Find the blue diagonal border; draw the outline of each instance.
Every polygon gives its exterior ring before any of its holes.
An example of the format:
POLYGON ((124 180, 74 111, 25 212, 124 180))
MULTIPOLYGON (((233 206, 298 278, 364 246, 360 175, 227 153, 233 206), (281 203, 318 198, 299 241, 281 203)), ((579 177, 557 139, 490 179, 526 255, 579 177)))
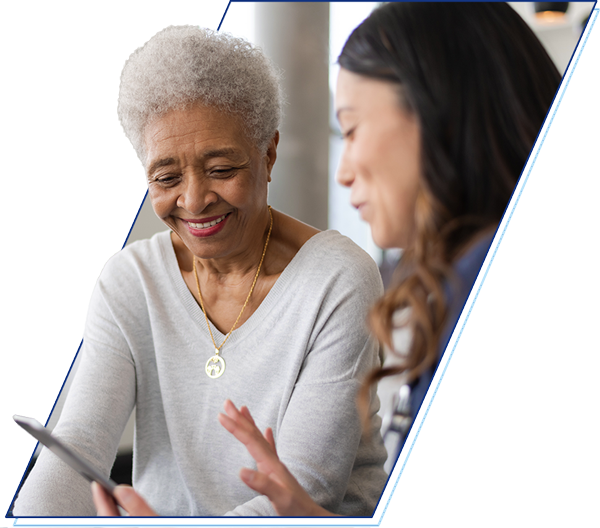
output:
MULTIPOLYGON (((364 526, 380 526, 423 426, 446 372, 487 276, 526 185, 560 106, 600 12, 595 5, 584 33, 584 35, 580 48, 574 63, 568 66, 568 77, 562 81, 558 91, 560 94, 542 138, 537 141, 532 152, 535 151, 534 157, 510 210, 509 214, 477 290, 448 357, 409 449, 383 511, 376 522, 361 524, 351 521, 358 518, 347 517, 341 524, 339 518, 334 518, 339 522, 331 523, 325 522, 330 518, 307 518, 306 523, 290 524, 266 524, 262 526, 283 527, 327 526, 351 527, 364 526)), ((100 527, 115 526, 148 527, 161 528, 175 525, 167 521, 163 524, 126 523, 121 524, 105 523, 100 522, 91 524, 85 523, 85 526, 100 527)), ((182 524, 177 526, 217 526, 225 528, 247 526, 261 526, 257 523, 249 524, 236 524, 213 523, 209 522, 194 524, 182 524)), ((14 526, 59 527, 59 524, 27 524, 18 522, 21 518, 15 518, 14 526)), ((230 0, 219 26, 219 30, 230 4, 230 0)), ((206 516, 205 520, 214 519, 206 516)), ((175 517, 165 519, 177 519, 175 517)))
POLYGON ((485 281, 510 222, 536 162, 555 117, 562 102, 565 93, 579 62, 581 56, 598 17, 599 10, 594 7, 593 14, 593 18, 590 17, 589 29, 586 34, 578 54, 566 80, 563 79, 564 87, 559 87, 560 96, 556 104, 544 133, 537 148, 532 162, 526 174, 522 185, 515 199, 506 222, 503 228, 486 269, 461 327, 459 333, 450 353, 424 414, 399 473, 398 477, 391 492, 383 512, 377 526, 379 526, 387 509, 413 449, 442 381, 459 342, 477 299, 485 281))

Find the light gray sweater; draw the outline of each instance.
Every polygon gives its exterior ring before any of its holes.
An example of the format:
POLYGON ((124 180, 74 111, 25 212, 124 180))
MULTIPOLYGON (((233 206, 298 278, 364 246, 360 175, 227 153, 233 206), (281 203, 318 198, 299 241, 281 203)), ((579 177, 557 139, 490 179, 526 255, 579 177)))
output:
MULTIPOLYGON (((334 231, 320 232, 305 243, 252 316, 233 332, 222 351, 227 367, 223 377, 210 380, 203 368, 214 350, 202 312, 185 284, 167 231, 133 244, 116 255, 105 266, 92 296, 84 335, 81 362, 55 432, 108 475, 113 462, 120 437, 134 406, 136 410, 133 485, 159 514, 169 516, 276 515, 269 501, 245 486, 238 476, 241 467, 256 467, 244 446, 218 424, 217 417, 227 397, 238 405, 247 405, 261 430, 272 426, 279 456, 314 499, 325 508, 344 515, 371 515, 387 479, 382 467, 386 457, 379 433, 378 400, 373 393, 371 406, 373 434, 370 439, 362 439, 355 398, 362 379, 378 362, 377 347, 366 332, 365 319, 369 306, 383 293, 378 269, 370 257, 347 238, 334 231)), ((14 516, 95 516, 88 483, 44 448, 15 505, 14 516)), ((213 325, 212 331, 218 345, 225 337, 213 325)))

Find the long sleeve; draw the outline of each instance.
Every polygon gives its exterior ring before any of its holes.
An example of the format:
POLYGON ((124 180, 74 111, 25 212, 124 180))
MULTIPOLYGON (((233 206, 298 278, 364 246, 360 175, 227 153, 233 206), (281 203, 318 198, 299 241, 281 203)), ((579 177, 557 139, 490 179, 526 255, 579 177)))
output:
MULTIPOLYGON (((374 391, 371 398, 372 438, 363 440, 356 407, 356 394, 365 375, 378 361, 376 345, 369 339, 364 320, 372 303, 381 295, 381 282, 375 263, 348 239, 335 232, 323 232, 310 239, 293 258, 252 316, 232 333, 221 353, 227 365, 225 374, 216 380, 208 377, 203 369, 214 348, 201 310, 182 277, 168 231, 127 247, 106 264, 94 293, 86 326, 81 363, 56 431, 108 475, 120 437, 132 409, 136 407, 133 485, 160 516, 276 515, 268 500, 245 486, 238 477, 240 468, 254 464, 243 445, 218 424, 217 417, 226 399, 248 406, 260 428, 273 427, 279 454, 304 487, 322 506, 345 515, 370 515, 387 479, 382 467, 386 456, 379 433, 378 404, 374 391)), ((41 455, 16 504, 15 515, 93 515, 89 486, 50 453, 41 455)), ((213 326, 212 333, 219 344, 226 338, 213 326)))
MULTIPOLYGON (((135 369, 126 343, 107 306, 100 282, 94 292, 89 309, 83 346, 80 352, 82 356, 60 418, 53 432, 83 457, 108 476, 116 455, 119 440, 135 403, 135 369)), ((32 472, 20 492, 14 508, 14 516, 84 516, 95 515, 89 483, 55 455, 44 447, 32 472)))

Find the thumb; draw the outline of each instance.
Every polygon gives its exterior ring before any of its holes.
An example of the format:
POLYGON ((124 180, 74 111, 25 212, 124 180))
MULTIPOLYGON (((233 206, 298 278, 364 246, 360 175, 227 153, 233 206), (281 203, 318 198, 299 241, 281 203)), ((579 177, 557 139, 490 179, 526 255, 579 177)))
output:
POLYGON ((131 486, 120 485, 115 488, 113 494, 119 504, 132 516, 156 516, 156 513, 150 508, 146 502, 131 486))
POLYGON ((331 515, 331 513, 318 506, 299 485, 296 490, 289 489, 281 485, 265 474, 244 467, 240 472, 240 477, 245 484, 252 489, 268 497, 279 516, 316 516, 331 515))
POLYGON ((285 494, 287 490, 263 473, 246 468, 242 468, 240 471, 240 478, 247 486, 261 494, 266 496, 273 502, 275 507, 278 501, 281 500, 283 494, 285 494))

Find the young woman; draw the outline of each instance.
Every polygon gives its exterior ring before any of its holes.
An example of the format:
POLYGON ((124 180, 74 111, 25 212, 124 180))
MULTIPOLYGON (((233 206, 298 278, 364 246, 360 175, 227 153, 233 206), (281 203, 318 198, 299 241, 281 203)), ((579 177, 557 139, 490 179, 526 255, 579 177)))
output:
MULTIPOLYGON (((398 355, 394 367, 374 371, 365 382, 363 402, 371 385, 387 375, 400 375, 399 384, 407 386, 410 393, 409 416, 416 415, 450 335, 482 263, 493 236, 560 82, 559 74, 533 32, 506 3, 390 3, 374 11, 350 36, 339 58, 340 70, 336 96, 336 109, 345 143, 337 181, 351 189, 351 202, 370 225, 375 242, 383 248, 400 247, 404 249, 394 285, 372 310, 370 321, 374 334, 398 355), (411 338, 408 350, 399 350, 399 332, 409 330, 411 338)), ((257 463, 257 471, 242 469, 240 476, 250 488, 269 497, 279 515, 332 515, 316 503, 277 457, 271 430, 261 435, 246 407, 238 409, 228 400, 219 422, 245 445, 257 463)), ((131 501, 131 514, 151 512, 131 489, 119 489, 119 499, 131 501)), ((98 489, 94 492, 99 512, 109 514, 114 507, 98 489)))

